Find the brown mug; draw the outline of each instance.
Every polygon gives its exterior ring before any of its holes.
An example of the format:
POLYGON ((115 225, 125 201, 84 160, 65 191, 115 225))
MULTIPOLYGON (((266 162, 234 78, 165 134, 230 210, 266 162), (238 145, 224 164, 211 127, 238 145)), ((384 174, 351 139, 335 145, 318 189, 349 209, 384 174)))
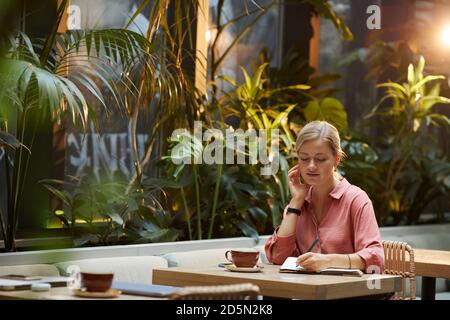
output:
POLYGON ((81 287, 87 291, 94 292, 106 292, 111 288, 114 275, 113 273, 95 273, 81 272, 81 287))
POLYGON ((235 249, 233 250, 229 250, 225 252, 225 258, 229 261, 233 263, 236 267, 247 267, 251 268, 256 266, 259 258, 259 251, 255 250, 235 249))

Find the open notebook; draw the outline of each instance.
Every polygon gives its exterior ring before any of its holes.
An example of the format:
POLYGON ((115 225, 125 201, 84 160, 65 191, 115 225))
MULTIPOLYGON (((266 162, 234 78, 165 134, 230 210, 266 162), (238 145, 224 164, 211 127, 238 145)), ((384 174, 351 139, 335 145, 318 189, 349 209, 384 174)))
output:
POLYGON ((330 268, 315 272, 313 271, 309 271, 300 266, 297 266, 296 263, 297 257, 288 257, 285 261, 280 268, 280 272, 303 273, 318 274, 335 275, 352 276, 356 276, 360 277, 364 274, 361 270, 357 269, 330 268))

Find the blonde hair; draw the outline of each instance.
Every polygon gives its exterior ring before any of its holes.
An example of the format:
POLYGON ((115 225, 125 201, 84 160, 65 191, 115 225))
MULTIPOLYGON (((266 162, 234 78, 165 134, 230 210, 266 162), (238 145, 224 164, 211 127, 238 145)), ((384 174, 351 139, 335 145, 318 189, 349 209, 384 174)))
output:
POLYGON ((297 153, 303 143, 307 141, 321 139, 327 141, 331 149, 334 156, 338 155, 341 160, 346 156, 341 148, 339 132, 334 126, 329 123, 325 121, 320 121, 316 120, 308 123, 301 129, 297 137, 296 144, 296 149, 297 153))

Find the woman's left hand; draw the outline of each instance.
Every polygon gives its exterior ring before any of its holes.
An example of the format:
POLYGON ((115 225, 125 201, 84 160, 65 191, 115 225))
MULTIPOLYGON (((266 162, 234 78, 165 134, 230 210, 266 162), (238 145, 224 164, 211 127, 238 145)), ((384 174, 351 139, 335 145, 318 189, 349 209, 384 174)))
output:
POLYGON ((329 256, 325 254, 316 253, 310 252, 300 255, 297 259, 297 265, 299 265, 309 271, 319 271, 327 268, 331 266, 331 262, 329 256))

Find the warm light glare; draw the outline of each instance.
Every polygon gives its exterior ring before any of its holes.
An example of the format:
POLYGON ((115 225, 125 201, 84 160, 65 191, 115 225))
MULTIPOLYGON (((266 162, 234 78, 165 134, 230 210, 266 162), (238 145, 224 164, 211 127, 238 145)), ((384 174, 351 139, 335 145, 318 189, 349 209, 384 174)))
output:
POLYGON ((446 46, 450 47, 450 25, 449 25, 445 27, 442 33, 441 38, 442 41, 446 46))
MULTIPOLYGON (((92 219, 92 223, 100 223, 111 222, 111 219, 107 218, 95 218, 97 219, 92 219)), ((86 220, 80 219, 75 219, 75 223, 78 224, 87 224, 88 222, 86 220)))
POLYGON ((207 30, 205 35, 206 37, 206 41, 209 43, 211 39, 211 31, 209 30, 207 30))

